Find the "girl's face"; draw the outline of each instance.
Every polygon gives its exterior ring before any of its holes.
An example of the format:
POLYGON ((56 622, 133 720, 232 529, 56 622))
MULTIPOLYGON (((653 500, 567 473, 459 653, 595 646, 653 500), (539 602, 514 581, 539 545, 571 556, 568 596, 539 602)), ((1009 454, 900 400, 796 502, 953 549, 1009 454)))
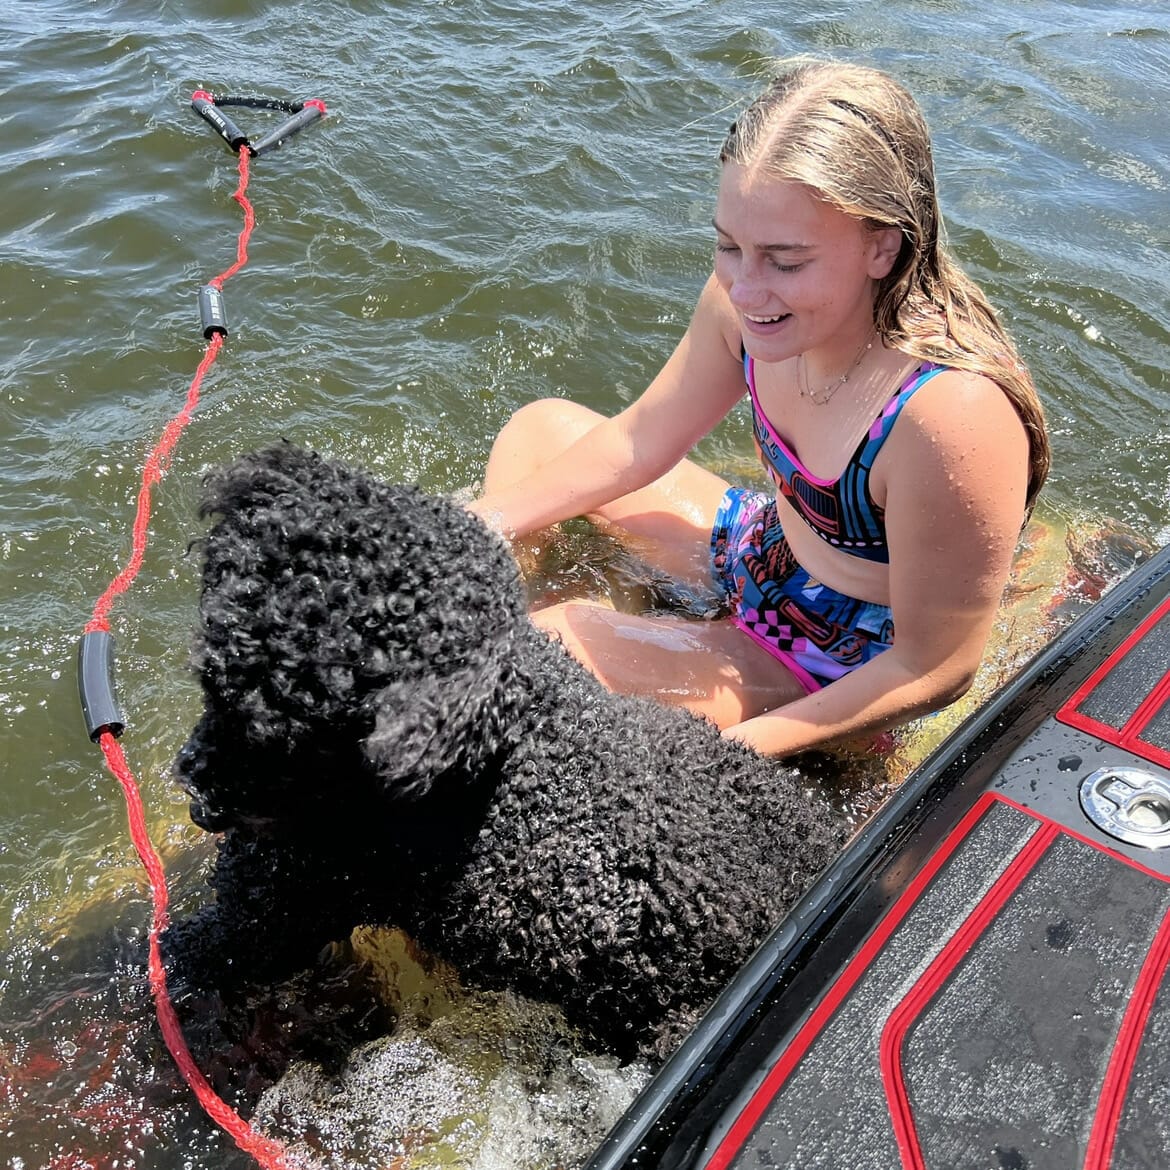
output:
POLYGON ((804 184, 773 178, 732 162, 723 166, 715 215, 717 239, 715 274, 737 315, 746 351, 756 360, 775 363, 824 346, 826 355, 855 349, 872 330, 875 283, 891 270, 902 237, 896 229, 873 230, 817 198, 804 184))

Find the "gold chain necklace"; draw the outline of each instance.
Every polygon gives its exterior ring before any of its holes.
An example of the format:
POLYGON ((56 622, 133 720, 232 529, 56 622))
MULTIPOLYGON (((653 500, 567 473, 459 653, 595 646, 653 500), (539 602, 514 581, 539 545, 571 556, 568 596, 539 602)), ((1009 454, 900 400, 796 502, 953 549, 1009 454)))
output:
POLYGON ((815 405, 825 405, 849 379, 859 366, 872 347, 875 331, 871 331, 866 342, 862 345, 853 361, 840 377, 815 395, 809 386, 803 352, 797 357, 800 376, 799 389, 800 395, 808 399, 815 405))

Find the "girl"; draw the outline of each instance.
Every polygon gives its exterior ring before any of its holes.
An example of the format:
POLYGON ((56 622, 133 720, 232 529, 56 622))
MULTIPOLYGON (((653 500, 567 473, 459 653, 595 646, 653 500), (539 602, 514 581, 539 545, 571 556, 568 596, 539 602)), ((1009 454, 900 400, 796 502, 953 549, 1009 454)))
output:
POLYGON ((731 620, 711 622, 620 613, 586 602, 563 603, 532 614, 610 689, 682 704, 763 753, 781 755, 885 729, 954 701, 969 688, 984 649, 1022 525, 1047 474, 1049 454, 1042 409, 1030 378, 985 297, 942 247, 929 135, 917 104, 901 86, 875 69, 804 59, 789 64, 731 128, 724 143, 715 217, 716 258, 687 331, 660 373, 637 401, 611 419, 564 400, 540 400, 517 411, 496 439, 475 511, 511 539, 583 513, 651 543, 656 560, 673 575, 713 574, 730 596, 731 620), (744 395, 750 396, 756 445, 775 493, 738 489, 683 457, 744 395))

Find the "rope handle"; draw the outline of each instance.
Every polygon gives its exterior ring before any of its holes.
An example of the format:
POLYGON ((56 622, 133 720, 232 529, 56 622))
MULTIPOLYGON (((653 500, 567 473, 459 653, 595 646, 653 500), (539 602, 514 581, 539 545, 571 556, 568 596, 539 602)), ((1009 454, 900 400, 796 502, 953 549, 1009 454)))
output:
POLYGON ((191 107, 204 118, 237 154, 245 148, 253 158, 278 147, 300 130, 326 115, 326 104, 318 99, 291 101, 249 95, 217 97, 205 90, 196 90, 191 99, 191 107), (253 143, 231 118, 222 112, 223 107, 237 107, 275 110, 290 115, 283 123, 253 143))

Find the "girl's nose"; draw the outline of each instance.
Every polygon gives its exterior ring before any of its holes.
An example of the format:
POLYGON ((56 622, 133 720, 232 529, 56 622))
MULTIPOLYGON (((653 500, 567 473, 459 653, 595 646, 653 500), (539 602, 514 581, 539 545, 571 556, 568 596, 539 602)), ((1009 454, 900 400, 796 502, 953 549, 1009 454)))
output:
POLYGON ((752 311, 760 307, 768 294, 758 265, 753 265, 741 260, 737 266, 728 290, 729 298, 735 308, 747 311, 752 311))

